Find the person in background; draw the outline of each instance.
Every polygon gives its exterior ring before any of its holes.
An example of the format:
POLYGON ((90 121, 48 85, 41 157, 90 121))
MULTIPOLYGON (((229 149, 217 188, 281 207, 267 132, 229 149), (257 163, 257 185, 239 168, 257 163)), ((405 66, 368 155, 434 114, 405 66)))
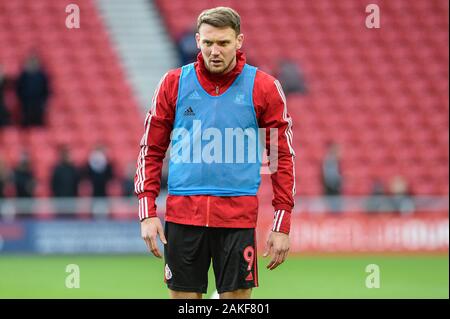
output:
POLYGON ((407 181, 401 176, 398 175, 393 177, 390 183, 391 206, 391 210, 398 213, 402 214, 406 214, 413 213, 415 209, 415 205, 411 195, 407 181))
POLYGON ((51 185, 52 193, 54 197, 78 197, 78 187, 80 178, 78 169, 72 162, 70 156, 69 150, 65 147, 61 147, 59 151, 59 159, 55 166, 54 165, 51 181, 51 185))
POLYGON ((94 218, 106 218, 110 210, 107 195, 107 189, 110 181, 112 181, 114 177, 113 167, 106 154, 105 146, 98 145, 90 153, 85 170, 85 175, 91 184, 93 200, 91 210, 94 218))
POLYGON ((180 37, 179 41, 177 42, 181 65, 188 64, 197 61, 197 56, 199 52, 195 38, 196 30, 197 29, 193 28, 184 32, 180 37))
POLYGON ((340 197, 342 192, 343 178, 342 176, 340 160, 341 154, 339 145, 335 143, 328 143, 327 150, 326 154, 322 162, 321 170, 323 190, 325 196, 327 196, 327 200, 330 208, 332 212, 339 212, 341 209, 340 197))
POLYGON ((18 164, 14 170, 13 179, 16 191, 16 197, 23 198, 29 198, 34 197, 34 190, 36 184, 34 174, 31 168, 29 156, 27 152, 22 152, 21 157, 18 164))
POLYGON ((42 68, 41 63, 37 55, 33 54, 28 57, 28 58, 20 75, 17 82, 17 95, 21 105, 22 115, 22 124, 24 127, 33 126, 43 126, 45 122, 45 115, 47 106, 47 102, 50 94, 48 76, 44 69, 42 68))
POLYGON ((296 62, 289 59, 281 59, 278 64, 277 76, 285 92, 286 96, 288 96, 293 93, 307 94, 307 88, 303 72, 299 66, 296 62))
POLYGON ((383 184, 380 180, 374 180, 372 186, 372 190, 370 196, 367 201, 366 207, 366 211, 370 213, 374 213, 383 212, 389 211, 390 205, 390 204, 386 199, 386 195, 385 190, 383 184))
POLYGON ((73 216, 75 213, 75 199, 78 195, 78 188, 80 180, 80 173, 77 167, 72 163, 69 151, 67 147, 61 147, 59 150, 59 159, 53 168, 51 180, 51 186, 52 194, 56 199, 56 209, 58 213, 57 217, 64 217, 73 216))
POLYGON ((58 213, 75 213, 75 203, 74 198, 78 196, 78 186, 80 182, 80 173, 77 167, 72 162, 68 147, 61 147, 59 151, 59 159, 52 171, 51 186, 53 196, 57 198, 57 202, 56 209, 58 213))
POLYGON ((4 198, 5 196, 4 189, 9 179, 9 173, 6 165, 1 157, 0 158, 0 199, 4 198))
POLYGON ((122 196, 129 197, 134 197, 134 193, 135 189, 134 184, 134 177, 136 168, 135 167, 134 163, 128 163, 125 170, 125 175, 122 180, 121 184, 122 192, 122 196))
POLYGON ((92 197, 107 197, 107 188, 108 184, 114 177, 112 164, 110 162, 106 154, 105 148, 103 146, 99 145, 92 150, 89 156, 87 164, 86 173, 89 180, 92 186, 92 197))
POLYGON ((5 103, 4 93, 5 91, 6 80, 2 70, 1 64, 0 66, 0 127, 2 127, 10 124, 10 115, 5 103))
POLYGON ((13 177, 13 181, 15 188, 15 195, 19 200, 16 204, 17 214, 16 212, 16 217, 21 218, 27 218, 32 217, 33 209, 34 205, 33 202, 34 192, 36 184, 35 177, 31 167, 30 162, 29 156, 27 152, 23 151, 21 154, 20 159, 18 165, 14 168, 13 177))

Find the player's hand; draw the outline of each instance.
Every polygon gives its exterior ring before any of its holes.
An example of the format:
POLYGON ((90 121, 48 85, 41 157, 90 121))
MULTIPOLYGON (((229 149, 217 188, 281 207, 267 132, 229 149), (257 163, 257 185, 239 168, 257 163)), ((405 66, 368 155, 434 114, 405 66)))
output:
POLYGON ((145 242, 148 248, 156 257, 161 258, 162 255, 158 247, 156 238, 158 234, 160 239, 164 244, 167 244, 167 240, 166 240, 161 222, 158 217, 154 217, 145 219, 141 223, 141 235, 145 242))
POLYGON ((263 257, 267 257, 269 255, 273 257, 266 267, 271 270, 275 269, 277 267, 284 262, 288 254, 289 249, 290 245, 289 240, 289 235, 283 233, 277 232, 271 232, 271 233, 266 244, 266 248, 263 257))

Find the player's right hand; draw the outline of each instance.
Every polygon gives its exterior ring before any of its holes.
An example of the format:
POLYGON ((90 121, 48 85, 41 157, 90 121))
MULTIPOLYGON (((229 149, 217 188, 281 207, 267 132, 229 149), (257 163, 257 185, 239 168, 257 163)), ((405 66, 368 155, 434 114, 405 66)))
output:
POLYGON ((161 258, 162 255, 158 247, 156 238, 158 234, 160 239, 166 245, 168 240, 166 240, 161 222, 158 217, 151 217, 141 221, 141 235, 145 242, 148 248, 156 257, 161 258))

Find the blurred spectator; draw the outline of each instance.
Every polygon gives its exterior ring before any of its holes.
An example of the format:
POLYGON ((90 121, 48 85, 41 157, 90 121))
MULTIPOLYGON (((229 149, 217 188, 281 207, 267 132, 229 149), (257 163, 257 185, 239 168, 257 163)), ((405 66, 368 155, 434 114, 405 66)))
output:
POLYGON ((284 91, 287 96, 292 93, 307 94, 307 89, 305 81, 303 72, 297 63, 289 59, 281 59, 278 64, 277 77, 281 84, 284 91))
POLYGON ((2 67, 0 65, 0 127, 10 124, 10 115, 6 106, 4 97, 5 87, 6 80, 2 70, 2 67))
POLYGON ((4 162, 0 156, 0 199, 4 197, 5 196, 4 191, 5 186, 7 183, 9 179, 9 173, 5 163, 4 162))
POLYGON ((14 170, 14 183, 16 191, 16 197, 25 198, 34 197, 35 180, 34 175, 31 169, 29 157, 27 153, 23 152, 20 159, 19 163, 14 170))
POLYGON ((340 149, 338 144, 332 143, 328 143, 327 151, 322 163, 322 179, 324 190, 324 195, 341 195, 342 183, 342 177, 340 165, 340 149))
POLYGON ((185 65, 197 61, 197 56, 199 52, 196 41, 195 37, 196 33, 196 28, 192 28, 192 29, 185 31, 180 37, 177 43, 179 52, 181 65, 185 65))
POLYGON ((59 160, 56 164, 53 170, 51 181, 51 186, 52 192, 54 197, 78 197, 78 187, 80 178, 78 168, 71 162, 69 150, 65 147, 62 147, 59 152, 59 160))
POLYGON ((134 164, 133 163, 129 163, 126 168, 125 171, 125 175, 123 179, 121 184, 122 190, 122 195, 127 197, 132 196, 134 197, 135 193, 134 184, 134 178, 136 169, 134 164))
POLYGON ((366 210, 370 213, 375 212, 385 212, 390 210, 390 204, 386 197, 386 194, 382 182, 378 180, 375 180, 372 185, 372 190, 369 198, 367 202, 366 210))
POLYGON ((324 195, 326 195, 330 208, 333 212, 337 212, 341 210, 340 197, 342 189, 343 180, 341 172, 340 157, 340 148, 338 144, 334 143, 328 143, 327 152, 322 162, 322 180, 324 195))
POLYGON ((113 168, 106 155, 105 150, 103 146, 97 146, 90 154, 88 160, 86 172, 89 180, 92 186, 93 193, 92 194, 93 197, 105 197, 107 194, 107 186, 109 182, 113 179, 113 168))
POLYGON ((402 176, 395 176, 391 181, 390 185, 391 201, 391 210, 404 214, 410 213, 414 212, 415 208, 414 202, 411 195, 407 182, 402 176))
POLYGON ((113 168, 106 154, 105 148, 103 146, 99 145, 92 150, 89 156, 85 173, 92 187, 92 195, 94 198, 91 207, 91 212, 95 218, 106 218, 110 210, 108 201, 105 197, 107 196, 107 189, 109 182, 114 178, 113 168))
POLYGON ((17 95, 21 105, 22 111, 22 125, 26 127, 29 126, 40 126, 44 125, 44 120, 47 102, 50 92, 49 90, 48 77, 45 71, 41 66, 39 58, 34 53, 27 59, 17 82, 17 95))

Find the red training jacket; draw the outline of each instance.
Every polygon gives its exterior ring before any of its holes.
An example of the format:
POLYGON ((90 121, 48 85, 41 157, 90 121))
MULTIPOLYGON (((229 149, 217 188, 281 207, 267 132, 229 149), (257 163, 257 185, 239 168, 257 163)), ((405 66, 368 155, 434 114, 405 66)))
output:
MULTIPOLYGON (((278 80, 257 69, 253 92, 253 102, 259 126, 263 128, 278 128, 278 170, 271 174, 274 196, 272 201, 275 211, 272 231, 289 233, 291 212, 294 205, 295 185, 295 153, 292 147, 292 121, 287 111, 286 99, 278 80)), ((156 216, 156 208, 155 199, 159 194, 163 161, 170 142, 170 135, 173 127, 181 68, 170 71, 163 76, 154 94, 151 107, 146 117, 144 127, 144 134, 140 143, 141 150, 137 162, 137 170, 135 178, 135 192, 139 200, 139 217, 141 221, 147 218, 156 216)), ((213 227, 242 228, 255 228, 258 214, 258 201, 257 196, 242 196, 226 197, 206 195, 180 196, 168 194, 166 202, 166 221, 182 224, 213 227)), ((237 63, 234 69, 226 74, 211 74, 206 68, 200 52, 194 66, 201 86, 211 95, 220 95, 227 90, 242 70, 246 62, 245 54, 238 50, 237 55, 237 63)))

